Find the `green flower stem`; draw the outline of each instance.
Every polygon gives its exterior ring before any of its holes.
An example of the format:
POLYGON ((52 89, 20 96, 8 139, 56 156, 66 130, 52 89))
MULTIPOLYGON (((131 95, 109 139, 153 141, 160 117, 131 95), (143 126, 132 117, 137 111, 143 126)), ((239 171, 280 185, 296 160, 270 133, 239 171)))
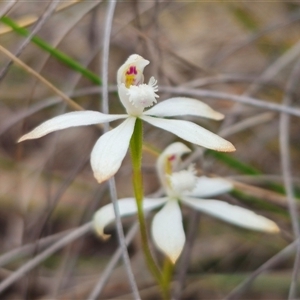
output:
POLYGON ((162 281, 161 280, 161 273, 154 260, 149 249, 147 233, 145 220, 143 208, 143 186, 141 169, 142 153, 142 146, 143 132, 142 121, 139 119, 137 119, 135 125, 134 131, 132 137, 130 141, 130 147, 132 160, 133 170, 133 182, 134 192, 136 200, 138 211, 138 216, 142 241, 142 245, 148 266, 151 271, 158 282, 162 281))
POLYGON ((142 157, 143 133, 142 120, 137 118, 135 125, 134 131, 132 137, 130 141, 130 147, 132 160, 133 172, 133 184, 135 196, 136 201, 138 210, 138 217, 140 226, 140 230, 142 242, 142 246, 143 250, 149 270, 150 270, 160 286, 162 290, 163 295, 165 299, 169 299, 169 283, 166 284, 165 281, 166 281, 162 275, 160 270, 152 256, 149 246, 145 220, 143 208, 143 187, 141 167, 142 157))
POLYGON ((174 268, 174 264, 171 262, 169 258, 166 258, 164 262, 162 274, 162 282, 164 287, 162 288, 169 294, 165 295, 167 300, 171 298, 170 291, 170 285, 173 273, 174 268))

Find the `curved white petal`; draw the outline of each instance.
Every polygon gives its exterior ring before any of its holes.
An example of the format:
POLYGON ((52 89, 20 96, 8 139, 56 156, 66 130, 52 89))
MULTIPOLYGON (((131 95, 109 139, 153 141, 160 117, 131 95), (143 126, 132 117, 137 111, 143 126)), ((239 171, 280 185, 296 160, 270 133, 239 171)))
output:
POLYGON ((135 67, 133 70, 135 75, 132 84, 136 85, 141 84, 143 83, 143 79, 144 79, 143 73, 145 66, 147 66, 150 62, 139 55, 137 54, 131 54, 122 66, 118 69, 117 76, 117 82, 118 84, 122 83, 126 83, 126 76, 129 70, 130 71, 132 70, 129 68, 135 67))
POLYGON ((176 171, 181 161, 181 156, 184 154, 191 152, 191 149, 189 148, 184 144, 180 142, 174 142, 164 149, 164 150, 159 156, 157 162, 157 169, 163 171, 165 170, 165 161, 169 159, 172 163, 173 168, 172 171, 176 171))
POLYGON ((171 98, 161 102, 150 109, 144 112, 144 115, 148 115, 160 117, 170 117, 175 116, 190 115, 203 117, 218 120, 224 119, 224 115, 212 109, 211 107, 199 100, 183 97, 174 97, 176 98, 171 98))
MULTIPOLYGON (((101 238, 106 239, 111 236, 104 234, 104 229, 107 225, 115 220, 115 215, 114 210, 112 202, 111 204, 106 205, 99 209, 94 215, 93 220, 93 224, 94 228, 101 238)), ((126 198, 118 200, 118 206, 121 217, 135 214, 137 211, 136 200, 133 198, 126 198)), ((160 206, 167 201, 167 198, 157 198, 153 199, 149 198, 145 198, 143 201, 143 205, 144 211, 148 211, 160 206)))
POLYGON ((91 164, 94 174, 94 176, 97 180, 100 183, 108 179, 114 175, 118 170, 127 152, 129 145, 130 139, 132 135, 136 119, 137 118, 129 117, 121 124, 112 130, 104 134, 99 138, 94 147, 91 153, 91 164))
POLYGON ((185 194, 191 196, 196 197, 200 197, 204 198, 214 196, 228 192, 232 190, 233 186, 231 182, 222 178, 210 178, 205 176, 197 177, 197 181, 196 186, 191 192, 189 192, 185 194))
POLYGON ((189 148, 184 144, 180 142, 175 142, 166 147, 160 155, 159 157, 166 157, 171 155, 175 155, 182 156, 183 154, 191 152, 191 149, 189 148))
POLYGON ((276 223, 270 220, 263 216, 257 214, 250 210, 218 200, 206 200, 183 197, 181 200, 186 204, 193 208, 225 221, 244 228, 260 231, 272 233, 278 233, 280 230, 276 224, 276 223))
POLYGON ((48 134, 54 131, 60 130, 71 127, 80 126, 90 125, 94 124, 110 122, 111 121, 128 117, 127 115, 111 115, 105 114, 95 111, 78 111, 74 112, 70 112, 53 118, 43 123, 34 129, 30 132, 22 136, 18 141, 19 142, 30 139, 34 139, 39 138, 48 134))
POLYGON ((235 151, 235 147, 228 141, 209 131, 191 122, 187 121, 179 120, 175 120, 156 118, 142 115, 140 118, 154 126, 158 127, 171 132, 176 135, 185 140, 203 147, 219 151, 228 152, 235 151))
POLYGON ((185 240, 185 234, 183 228, 181 211, 178 202, 175 200, 169 200, 166 204, 154 217, 152 224, 152 235, 154 240, 157 247, 168 256, 173 263, 175 263, 181 253, 184 246, 185 240))
POLYGON ((168 182, 166 174, 166 171, 168 171, 168 168, 171 167, 170 172, 173 172, 177 170, 179 165, 181 161, 181 156, 186 153, 191 152, 191 151, 187 146, 180 142, 177 142, 170 144, 159 156, 157 160, 156 166, 159 178, 162 185, 166 188, 167 188, 168 182))

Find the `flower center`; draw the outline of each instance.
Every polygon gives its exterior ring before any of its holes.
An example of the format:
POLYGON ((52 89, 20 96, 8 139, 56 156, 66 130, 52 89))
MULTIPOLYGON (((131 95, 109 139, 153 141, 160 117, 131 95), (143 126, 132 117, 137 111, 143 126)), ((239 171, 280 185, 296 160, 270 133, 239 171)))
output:
POLYGON ((142 83, 143 83, 143 74, 140 70, 139 71, 135 65, 130 65, 124 73, 125 80, 125 84, 126 88, 130 88, 132 86, 136 86, 142 83))
POLYGON ((197 182, 196 171, 195 171, 193 166, 190 166, 187 170, 183 170, 178 172, 175 172, 168 176, 169 177, 169 181, 172 191, 180 195, 185 192, 192 191, 196 186, 197 182))
MULTIPOLYGON (((148 84, 130 85, 128 88, 127 95, 129 96, 129 100, 131 104, 137 108, 144 108, 152 106, 153 104, 157 102, 156 98, 160 97, 154 92, 158 91, 157 81, 153 78, 155 77, 151 77, 148 84)), ((131 68, 133 69, 130 72, 133 74, 126 75, 126 85, 127 83, 127 78, 129 83, 130 80, 136 82, 135 68, 131 68)))

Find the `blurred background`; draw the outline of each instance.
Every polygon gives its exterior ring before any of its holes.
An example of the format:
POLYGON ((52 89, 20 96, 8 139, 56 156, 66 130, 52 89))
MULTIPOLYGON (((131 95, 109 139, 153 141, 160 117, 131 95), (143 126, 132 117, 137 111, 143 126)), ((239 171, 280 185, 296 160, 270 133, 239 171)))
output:
MULTIPOLYGON (((299 134, 300 22, 300 7, 297 1, 260 2, 170 1, 136 1, 117 1, 111 28, 109 62, 109 107, 111 113, 125 113, 116 93, 116 72, 130 54, 137 53, 150 61, 144 72, 146 83, 152 75, 158 80, 160 101, 178 95, 200 99, 225 115, 225 120, 220 122, 190 117, 185 118, 223 136, 234 144, 238 151, 228 154, 205 151, 188 144, 195 152, 189 159, 195 163, 199 174, 224 176, 236 184, 233 192, 219 199, 249 208, 277 222, 283 232, 277 235, 269 235, 237 228, 212 218, 184 208, 184 223, 188 240, 184 254, 176 266, 172 286, 174 299, 244 299, 287 299, 291 283, 297 287, 295 276, 299 267, 294 267, 295 257, 294 237, 297 232, 297 204, 299 195, 300 138, 299 134), (268 273, 253 273, 270 259, 274 259, 268 273)), ((67 129, 39 139, 16 144, 19 137, 47 119, 74 109, 30 70, 32 69, 87 110, 101 110, 101 74, 103 39, 109 2, 105 1, 1 1, 0 6, 0 250, 0 277, 2 281, 16 274, 22 275, 2 289, 0 299, 88 299, 101 279, 105 283, 95 299, 131 299, 132 295, 122 260, 108 270, 114 252, 118 250, 118 240, 114 225, 107 229, 113 235, 109 241, 103 242, 91 231, 85 230, 83 235, 52 252, 23 274, 20 269, 67 235, 70 231, 90 222, 95 211, 110 200, 107 183, 98 185, 92 173, 89 161, 90 151, 102 131, 95 126, 67 129), (13 62, 4 51, 6 49, 26 65, 13 62)), ((181 140, 170 133, 145 125, 144 143, 154 152, 145 151, 143 159, 144 185, 146 195, 157 193, 160 189, 155 168, 156 154, 172 142, 181 140)), ((141 251, 139 234, 134 234, 128 249, 135 277, 142 299, 159 299, 159 291, 145 264, 141 251)), ((132 196, 130 158, 128 154, 116 176, 117 193, 120 198, 132 196)), ((136 219, 132 217, 123 221, 125 234, 130 230, 136 219)), ((163 261, 162 255, 153 248, 159 262, 163 261)))

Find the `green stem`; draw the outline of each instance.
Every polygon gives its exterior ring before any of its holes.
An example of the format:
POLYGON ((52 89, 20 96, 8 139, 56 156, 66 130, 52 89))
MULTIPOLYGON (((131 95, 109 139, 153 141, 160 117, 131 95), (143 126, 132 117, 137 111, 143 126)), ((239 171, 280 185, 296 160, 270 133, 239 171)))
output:
POLYGON ((143 130, 142 121, 137 118, 135 125, 134 131, 132 137, 130 141, 130 147, 132 160, 133 172, 133 184, 135 196, 136 201, 138 210, 138 217, 140 226, 140 230, 143 250, 148 267, 157 281, 161 288, 165 299, 169 299, 169 293, 168 289, 169 285, 164 283, 165 281, 162 275, 160 270, 152 256, 149 246, 146 226, 143 208, 143 185, 141 168, 142 156, 143 130))
POLYGON ((162 274, 162 278, 163 290, 167 293, 163 296, 167 299, 170 299, 170 286, 172 275, 173 275, 174 265, 170 260, 169 258, 166 258, 164 264, 162 274))

